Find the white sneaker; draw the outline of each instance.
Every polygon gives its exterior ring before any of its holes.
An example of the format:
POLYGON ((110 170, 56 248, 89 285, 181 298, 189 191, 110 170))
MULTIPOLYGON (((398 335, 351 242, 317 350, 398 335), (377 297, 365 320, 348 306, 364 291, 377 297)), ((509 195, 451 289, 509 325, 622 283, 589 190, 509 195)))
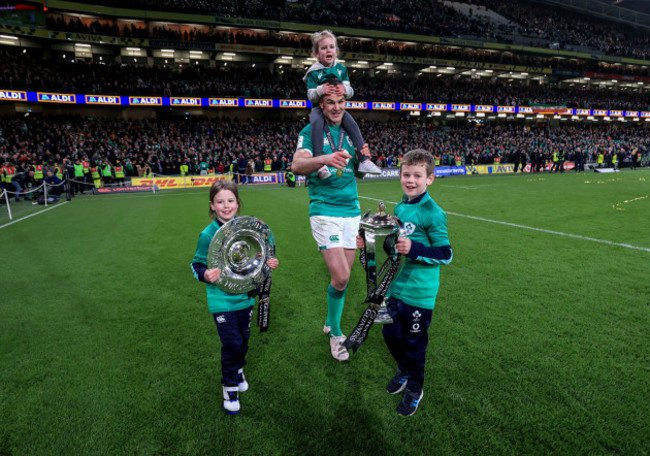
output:
POLYGON ((328 335, 329 335, 331 331, 331 327, 326 325, 326 322, 323 327, 323 332, 328 335))
POLYGON ((349 359, 349 354, 346 348, 342 345, 347 338, 343 335, 339 336, 330 336, 330 343, 331 353, 334 358, 339 361, 345 361, 349 359))
POLYGON ((324 165, 317 171, 317 176, 318 174, 319 179, 326 179, 331 176, 331 173, 328 167, 324 165))
POLYGON ((370 159, 367 159, 360 162, 358 167, 358 171, 361 173, 370 174, 380 174, 382 173, 381 168, 374 164, 370 159))
POLYGON ((239 400, 239 390, 237 386, 229 387, 223 386, 223 407, 227 414, 235 414, 239 413, 241 407, 239 400))
POLYGON ((248 390, 249 389, 249 385, 247 381, 243 372, 243 368, 238 369, 238 391, 240 392, 244 392, 248 390))

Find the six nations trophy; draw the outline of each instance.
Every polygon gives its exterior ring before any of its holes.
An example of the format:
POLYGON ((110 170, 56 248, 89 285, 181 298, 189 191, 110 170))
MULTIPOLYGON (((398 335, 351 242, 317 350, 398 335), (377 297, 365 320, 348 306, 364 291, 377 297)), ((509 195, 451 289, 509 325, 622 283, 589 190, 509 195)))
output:
POLYGON ((269 299, 271 283, 271 270, 266 264, 269 259, 274 258, 276 249, 272 233, 268 225, 258 218, 247 216, 237 217, 223 225, 215 234, 209 245, 207 260, 209 268, 217 268, 221 269, 221 275, 215 283, 220 289, 232 294, 249 293, 249 295, 259 295, 258 324, 261 332, 267 331, 269 322, 269 299))
POLYGON ((401 256, 394 248, 398 237, 401 233, 401 224, 398 218, 385 213, 385 203, 379 203, 379 212, 371 215, 369 210, 364 214, 360 222, 359 234, 364 240, 365 244, 360 253, 360 262, 366 271, 367 289, 367 296, 364 302, 368 305, 354 330, 343 344, 346 348, 351 349, 355 352, 366 338, 369 330, 373 323, 391 323, 392 320, 386 311, 384 300, 386 294, 393 280, 399 269, 401 256), (383 239, 383 249, 387 255, 387 258, 377 273, 377 256, 376 246, 379 239, 383 239))

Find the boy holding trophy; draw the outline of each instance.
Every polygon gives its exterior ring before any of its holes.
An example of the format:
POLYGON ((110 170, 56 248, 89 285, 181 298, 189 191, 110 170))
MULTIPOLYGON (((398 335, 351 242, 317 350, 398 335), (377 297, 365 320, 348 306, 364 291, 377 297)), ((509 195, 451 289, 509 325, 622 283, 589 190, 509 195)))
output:
POLYGON ((391 394, 405 393, 397 409, 398 414, 405 416, 414 415, 423 395, 423 387, 428 331, 439 285, 440 265, 449 264, 453 257, 448 235, 446 214, 429 195, 427 188, 434 180, 435 165, 433 156, 425 150, 415 149, 404 155, 400 172, 400 180, 404 196, 402 201, 395 207, 395 214, 404 226, 395 246, 396 251, 405 256, 405 262, 392 283, 388 292, 387 310, 394 322, 384 325, 382 331, 387 348, 397 363, 398 370, 385 388, 391 394))

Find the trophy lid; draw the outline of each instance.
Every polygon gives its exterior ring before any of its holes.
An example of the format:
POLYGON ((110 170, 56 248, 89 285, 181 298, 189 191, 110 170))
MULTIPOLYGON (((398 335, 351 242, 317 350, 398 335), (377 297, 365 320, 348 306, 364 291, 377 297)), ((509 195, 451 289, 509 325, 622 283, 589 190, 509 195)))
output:
POLYGON ((362 217, 360 223, 360 227, 368 231, 371 231, 378 235, 388 235, 397 232, 399 228, 399 222, 397 217, 387 214, 384 210, 385 206, 382 201, 378 206, 378 212, 374 214, 370 215, 370 211, 367 211, 362 217))

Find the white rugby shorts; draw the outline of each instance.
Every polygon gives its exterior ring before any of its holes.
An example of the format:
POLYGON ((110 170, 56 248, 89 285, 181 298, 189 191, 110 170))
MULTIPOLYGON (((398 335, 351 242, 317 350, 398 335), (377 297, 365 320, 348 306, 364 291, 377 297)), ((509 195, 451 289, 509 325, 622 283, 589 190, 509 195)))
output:
POLYGON ((310 222, 313 236, 317 243, 319 250, 335 248, 356 249, 356 236, 358 235, 360 216, 348 217, 318 216, 310 216, 310 222))

